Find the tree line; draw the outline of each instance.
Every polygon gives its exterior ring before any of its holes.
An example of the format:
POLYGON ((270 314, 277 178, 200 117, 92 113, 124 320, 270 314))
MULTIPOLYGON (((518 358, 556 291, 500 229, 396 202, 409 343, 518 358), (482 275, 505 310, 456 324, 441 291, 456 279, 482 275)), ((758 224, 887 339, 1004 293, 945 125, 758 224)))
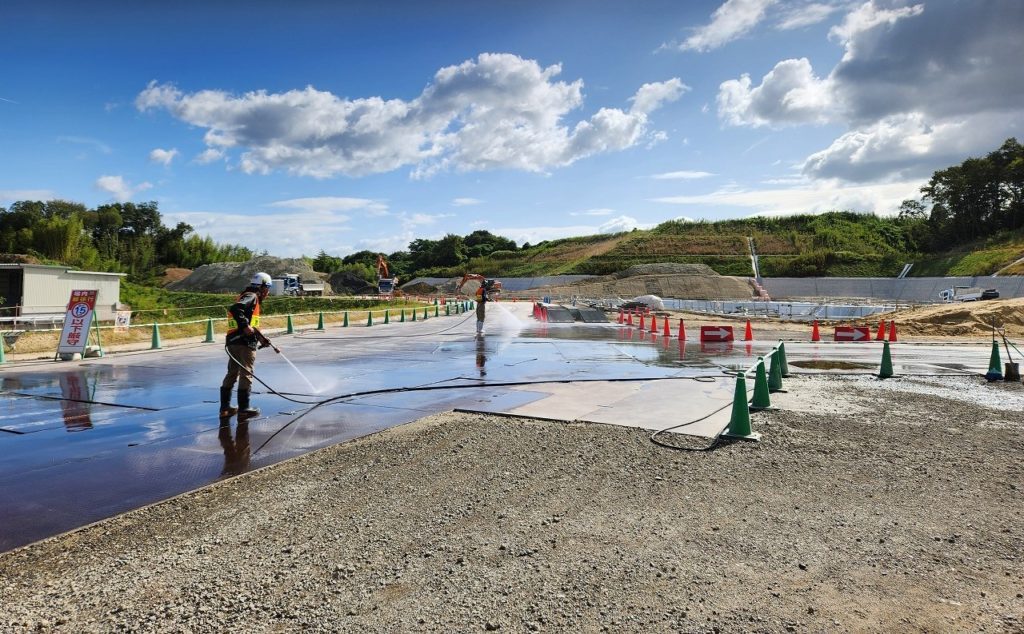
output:
POLYGON ((189 224, 180 222, 172 228, 164 225, 156 202, 105 204, 90 210, 83 204, 61 200, 45 201, 16 201, 7 208, 0 207, 0 251, 11 254, 27 254, 41 259, 89 270, 127 273, 132 281, 145 283, 153 280, 168 267, 194 268, 204 264, 227 261, 246 261, 253 257, 253 252, 244 246, 216 243, 211 238, 198 236, 189 224))

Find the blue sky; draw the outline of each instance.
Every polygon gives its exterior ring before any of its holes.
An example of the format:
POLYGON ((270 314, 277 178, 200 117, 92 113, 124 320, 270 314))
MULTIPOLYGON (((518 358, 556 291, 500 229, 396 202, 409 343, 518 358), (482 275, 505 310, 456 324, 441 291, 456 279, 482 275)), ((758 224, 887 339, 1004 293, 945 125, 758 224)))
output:
POLYGON ((203 235, 284 256, 403 250, 411 240, 486 229, 522 242, 649 227, 673 218, 717 219, 842 209, 889 214, 924 184, 933 171, 994 150, 1009 136, 1024 137, 1024 3, 1017 0, 811 1, 753 0, 701 1, 289 2, 77 2, 4 0, 0 10, 0 207, 22 199, 66 199, 92 206, 115 201, 158 201, 166 225, 186 220, 203 235))

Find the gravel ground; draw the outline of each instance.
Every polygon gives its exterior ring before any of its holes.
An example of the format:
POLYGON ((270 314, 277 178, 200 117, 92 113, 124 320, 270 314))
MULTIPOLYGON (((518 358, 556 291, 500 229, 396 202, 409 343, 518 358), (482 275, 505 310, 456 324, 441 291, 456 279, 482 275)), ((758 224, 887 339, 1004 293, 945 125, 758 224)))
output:
POLYGON ((337 631, 370 632, 421 631, 694 631, 957 631, 1024 631, 1024 568, 1021 385, 987 385, 980 379, 891 379, 804 377, 787 380, 788 394, 772 395, 778 410, 752 416, 764 442, 724 444, 709 452, 672 451, 656 446, 639 430, 597 425, 567 424, 465 414, 439 415, 276 465, 0 557, 0 631, 337 631), (987 394, 981 407, 963 395, 987 394))

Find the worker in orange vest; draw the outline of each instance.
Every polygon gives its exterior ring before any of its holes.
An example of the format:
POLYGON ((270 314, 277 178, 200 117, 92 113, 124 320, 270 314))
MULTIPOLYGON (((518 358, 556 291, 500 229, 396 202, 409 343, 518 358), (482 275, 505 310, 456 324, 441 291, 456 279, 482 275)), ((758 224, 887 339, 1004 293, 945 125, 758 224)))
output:
POLYGON ((250 397, 256 350, 273 345, 259 330, 261 301, 269 294, 272 283, 271 278, 267 273, 259 272, 253 276, 248 287, 239 296, 228 312, 229 320, 226 342, 226 349, 229 356, 227 370, 220 391, 220 416, 225 419, 237 413, 239 422, 260 415, 260 410, 251 406, 250 397), (237 380, 238 386, 238 408, 231 406, 231 392, 237 380))

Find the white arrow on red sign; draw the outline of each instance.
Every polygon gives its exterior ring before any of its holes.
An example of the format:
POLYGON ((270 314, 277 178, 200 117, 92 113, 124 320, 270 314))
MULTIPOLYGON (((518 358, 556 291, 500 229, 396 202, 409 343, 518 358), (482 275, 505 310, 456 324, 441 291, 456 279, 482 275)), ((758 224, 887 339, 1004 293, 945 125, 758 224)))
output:
POLYGON ((726 342, 734 340, 733 330, 732 326, 701 326, 700 341, 703 342, 716 342, 714 341, 726 342))
POLYGON ((834 337, 834 341, 869 341, 871 338, 870 327, 864 327, 839 326, 835 328, 834 337))

